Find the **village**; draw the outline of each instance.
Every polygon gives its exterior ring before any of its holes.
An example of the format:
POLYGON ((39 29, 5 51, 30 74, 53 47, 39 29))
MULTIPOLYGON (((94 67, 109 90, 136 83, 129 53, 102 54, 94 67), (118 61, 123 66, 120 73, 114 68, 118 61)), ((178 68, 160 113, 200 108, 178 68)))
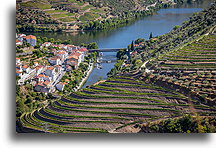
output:
MULTIPOLYGON (((17 85, 23 85, 27 83, 31 84, 36 92, 52 93, 56 91, 56 90, 61 91, 65 90, 64 89, 65 85, 69 83, 69 80, 62 82, 60 81, 67 71, 68 72, 78 69, 79 64, 84 61, 84 57, 86 56, 88 52, 87 48, 68 44, 69 45, 61 44, 54 44, 50 42, 43 42, 45 43, 41 44, 39 49, 36 50, 44 51, 42 50, 44 49, 48 49, 48 53, 54 56, 46 57, 41 57, 42 60, 47 62, 43 62, 33 61, 27 62, 23 61, 20 57, 16 56, 16 67, 17 85), (34 64, 29 64, 32 63, 34 64)), ((34 48, 37 44, 37 40, 36 36, 32 35, 18 34, 16 36, 16 46, 20 46, 24 44, 29 43, 34 48)), ((32 54, 32 51, 30 52, 18 54, 19 55, 25 55, 32 54)), ((89 68, 87 69, 90 69, 90 65, 89 68)))

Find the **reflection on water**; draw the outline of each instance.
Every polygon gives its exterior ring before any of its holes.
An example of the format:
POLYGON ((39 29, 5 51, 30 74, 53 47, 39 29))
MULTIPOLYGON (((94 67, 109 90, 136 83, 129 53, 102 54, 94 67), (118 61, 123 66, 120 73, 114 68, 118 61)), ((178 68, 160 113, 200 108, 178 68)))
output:
MULTIPOLYGON (((83 86, 84 89, 85 87, 94 83, 97 82, 100 77, 101 77, 105 80, 107 77, 107 73, 111 70, 109 69, 113 68, 115 63, 113 62, 111 63, 101 63, 102 67, 102 69, 100 69, 94 68, 94 69, 90 75, 87 81, 83 86)), ((110 58, 106 58, 107 60, 111 60, 112 61, 116 59, 115 56, 111 56, 110 58)), ((105 55, 104 57, 106 57, 105 55)))
MULTIPOLYGON (((143 38, 148 39, 151 31, 154 37, 160 35, 167 33, 172 30, 175 25, 181 25, 182 22, 187 20, 193 13, 198 12, 202 10, 202 8, 206 8, 214 0, 206 0, 197 2, 192 4, 186 4, 166 9, 162 9, 155 13, 154 15, 143 18, 123 27, 118 28, 110 30, 100 31, 90 31, 70 33, 34 33, 34 35, 39 36, 45 36, 49 38, 53 38, 57 39, 66 40, 70 39, 72 44, 77 45, 84 43, 97 42, 99 48, 120 48, 124 47, 126 48, 128 44, 130 44, 132 40, 139 38, 143 38)), ((93 83, 97 82, 98 79, 101 75, 105 80, 107 77, 107 73, 113 68, 115 63, 102 63, 103 69, 94 69, 86 83, 84 87, 93 83)), ((115 60, 116 52, 104 52, 103 58, 107 60, 115 60)))

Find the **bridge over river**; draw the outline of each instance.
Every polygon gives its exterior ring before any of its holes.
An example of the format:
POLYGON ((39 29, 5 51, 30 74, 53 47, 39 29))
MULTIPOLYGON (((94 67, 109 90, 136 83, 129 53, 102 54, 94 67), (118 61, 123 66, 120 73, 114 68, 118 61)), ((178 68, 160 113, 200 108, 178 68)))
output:
POLYGON ((121 49, 125 49, 126 51, 126 48, 102 48, 98 49, 88 49, 89 52, 96 52, 94 51, 99 52, 115 52, 120 50, 121 49))

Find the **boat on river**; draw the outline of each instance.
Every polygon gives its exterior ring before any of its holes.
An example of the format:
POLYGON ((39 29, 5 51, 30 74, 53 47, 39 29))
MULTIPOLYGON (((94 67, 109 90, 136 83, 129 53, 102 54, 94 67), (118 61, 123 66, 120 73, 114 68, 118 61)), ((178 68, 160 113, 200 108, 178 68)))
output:
POLYGON ((103 55, 103 53, 101 51, 99 54, 99 57, 102 57, 103 55))
POLYGON ((102 65, 99 63, 96 64, 97 69, 102 69, 102 65))

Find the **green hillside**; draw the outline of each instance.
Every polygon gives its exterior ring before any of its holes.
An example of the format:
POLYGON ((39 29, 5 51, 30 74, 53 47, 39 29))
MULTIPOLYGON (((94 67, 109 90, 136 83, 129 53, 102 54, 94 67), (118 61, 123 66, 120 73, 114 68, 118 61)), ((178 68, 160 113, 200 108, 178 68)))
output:
POLYGON ((88 0, 33 0, 17 0, 16 19, 17 29, 20 31, 28 31, 32 32, 43 31, 59 31, 59 29, 64 30, 70 30, 77 29, 77 25, 79 29, 103 29, 113 27, 117 24, 126 23, 130 20, 138 17, 147 15, 151 14, 153 10, 159 8, 166 7, 172 4, 172 0, 127 0, 123 1, 113 0, 94 0, 96 1, 88 0), (91 23, 96 23, 94 24, 98 26, 91 26, 91 23), (52 29, 49 29, 50 25, 52 29))

